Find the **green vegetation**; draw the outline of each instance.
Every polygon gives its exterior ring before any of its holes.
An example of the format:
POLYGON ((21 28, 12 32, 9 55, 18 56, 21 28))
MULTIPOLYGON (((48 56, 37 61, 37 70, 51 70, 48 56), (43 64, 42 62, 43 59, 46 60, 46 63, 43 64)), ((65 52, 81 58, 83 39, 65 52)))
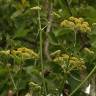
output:
POLYGON ((0 96, 60 96, 62 93, 62 96, 96 96, 96 22, 96 0, 0 0, 0 96), (89 94, 85 93, 85 89, 87 88, 90 83, 91 86, 89 94))

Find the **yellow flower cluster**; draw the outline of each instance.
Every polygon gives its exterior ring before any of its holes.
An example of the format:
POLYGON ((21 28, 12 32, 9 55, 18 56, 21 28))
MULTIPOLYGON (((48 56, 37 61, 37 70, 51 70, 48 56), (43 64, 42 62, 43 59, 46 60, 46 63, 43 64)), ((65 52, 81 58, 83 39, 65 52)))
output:
POLYGON ((61 54, 61 55, 54 58, 53 61, 56 62, 64 62, 64 61, 69 59, 69 55, 65 54, 61 54))
POLYGON ((74 57, 70 57, 69 64, 74 66, 75 67, 79 69, 85 68, 85 63, 83 59, 81 58, 74 57))
POLYGON ((7 51, 0 51, 0 54, 9 55, 10 55, 10 50, 5 50, 7 51))
POLYGON ((17 56, 21 57, 25 59, 32 59, 30 58, 35 59, 36 59, 40 56, 31 49, 25 48, 27 47, 21 47, 23 48, 19 48, 16 50, 10 50, 4 51, 0 51, 1 54, 13 56, 17 56))
POLYGON ((69 17, 68 20, 65 20, 61 22, 61 26, 64 27, 70 28, 70 29, 74 30, 78 30, 82 32, 91 32, 91 29, 88 22, 85 22, 83 18, 81 18, 69 17))
POLYGON ((93 51, 88 48, 84 48, 84 51, 90 54, 94 54, 94 51, 93 51))
POLYGON ((58 63, 61 64, 65 64, 63 63, 67 61, 67 62, 71 68, 72 67, 79 69, 85 68, 85 63, 83 59, 82 58, 78 58, 76 57, 70 56, 67 54, 61 53, 57 54, 56 52, 59 52, 57 51, 55 52, 53 53, 55 53, 53 57, 52 55, 53 59, 53 61, 58 63))

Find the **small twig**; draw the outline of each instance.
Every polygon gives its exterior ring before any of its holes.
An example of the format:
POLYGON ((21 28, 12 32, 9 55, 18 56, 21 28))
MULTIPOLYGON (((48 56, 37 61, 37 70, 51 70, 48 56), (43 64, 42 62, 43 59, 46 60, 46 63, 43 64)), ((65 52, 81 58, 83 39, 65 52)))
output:
POLYGON ((81 80, 80 80, 71 74, 69 75, 75 80, 81 82, 81 80))
POLYGON ((74 49, 76 46, 77 35, 76 37, 77 34, 76 35, 77 32, 78 31, 74 31, 74 49))
POLYGON ((49 25, 45 25, 47 26, 45 26, 40 30, 42 31, 49 25))

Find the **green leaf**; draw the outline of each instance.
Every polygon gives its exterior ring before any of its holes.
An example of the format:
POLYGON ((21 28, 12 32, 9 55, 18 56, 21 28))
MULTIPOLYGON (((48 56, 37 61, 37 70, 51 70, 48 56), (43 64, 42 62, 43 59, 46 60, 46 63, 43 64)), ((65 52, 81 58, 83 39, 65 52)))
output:
POLYGON ((28 34, 29 30, 30 29, 25 29, 25 25, 22 25, 16 30, 15 35, 13 38, 17 38, 24 37, 28 34))
POLYGON ((20 16, 21 14, 22 16, 23 10, 18 10, 12 14, 10 18, 13 19, 20 16))
POLYGON ((72 30, 68 28, 59 28, 57 29, 53 31, 55 32, 53 32, 56 37, 59 37, 65 35, 66 34, 70 34, 68 33, 72 32, 72 30))

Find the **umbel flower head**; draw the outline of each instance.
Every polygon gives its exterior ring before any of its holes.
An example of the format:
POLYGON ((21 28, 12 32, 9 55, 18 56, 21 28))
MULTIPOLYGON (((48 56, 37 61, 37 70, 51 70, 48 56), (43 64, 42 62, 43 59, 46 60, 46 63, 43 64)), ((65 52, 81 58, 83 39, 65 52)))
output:
POLYGON ((61 67, 65 68, 67 63, 67 67, 68 65, 70 69, 71 67, 75 69, 81 69, 85 68, 85 61, 81 58, 73 56, 67 54, 62 52, 57 55, 57 53, 56 52, 58 52, 58 51, 51 53, 54 54, 52 53, 56 53, 54 55, 54 57, 52 54, 52 59, 54 63, 55 62, 61 65, 61 67))
POLYGON ((25 48, 27 47, 23 47, 21 48, 17 48, 17 50, 10 50, 0 51, 0 55, 11 56, 17 56, 24 59, 38 59, 39 57, 40 56, 31 49, 25 48))
POLYGON ((85 68, 85 62, 82 58, 72 57, 74 56, 70 57, 69 64, 72 66, 77 67, 75 68, 79 69, 85 68))
POLYGON ((65 20, 61 22, 61 26, 64 27, 69 28, 73 30, 76 30, 82 32, 91 32, 91 29, 88 22, 84 21, 84 19, 82 18, 69 17, 68 20, 65 20))

